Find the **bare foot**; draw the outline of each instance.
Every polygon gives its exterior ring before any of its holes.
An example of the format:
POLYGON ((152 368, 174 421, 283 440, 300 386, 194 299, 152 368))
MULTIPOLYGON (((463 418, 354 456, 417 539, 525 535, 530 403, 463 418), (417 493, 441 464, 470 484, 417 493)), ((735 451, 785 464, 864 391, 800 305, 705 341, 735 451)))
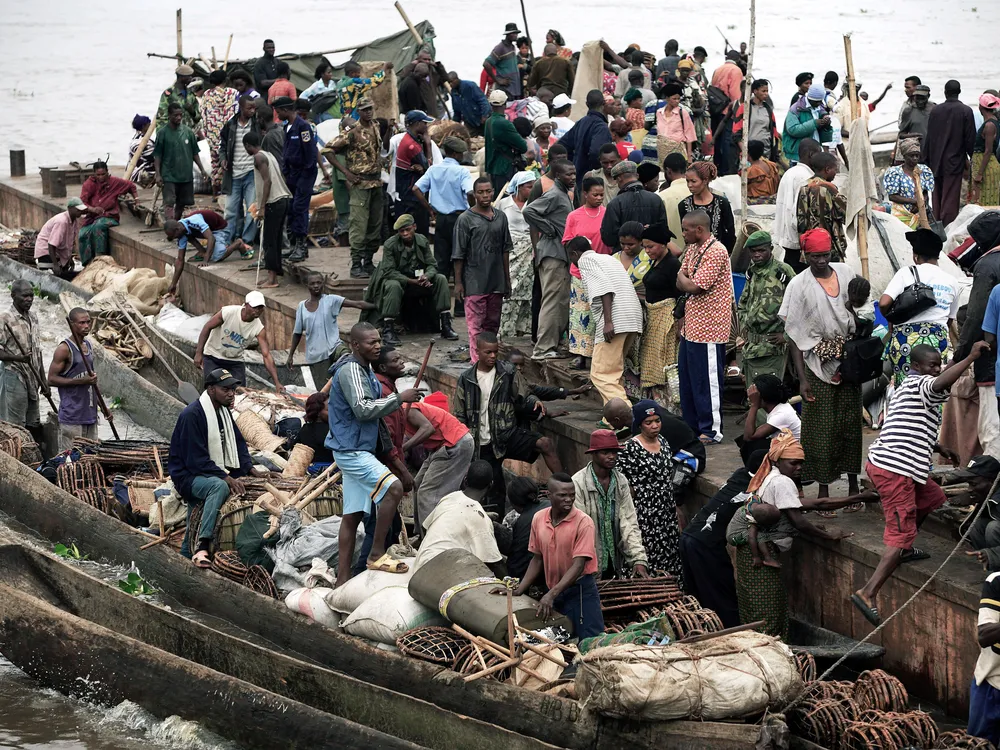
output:
POLYGON ((771 559, 763 559, 763 565, 769 567, 780 569, 782 567, 781 563, 775 560, 771 559))
POLYGON ((280 285, 277 283, 263 283, 265 284, 261 284, 259 288, 264 289, 271 289, 276 288, 280 285))

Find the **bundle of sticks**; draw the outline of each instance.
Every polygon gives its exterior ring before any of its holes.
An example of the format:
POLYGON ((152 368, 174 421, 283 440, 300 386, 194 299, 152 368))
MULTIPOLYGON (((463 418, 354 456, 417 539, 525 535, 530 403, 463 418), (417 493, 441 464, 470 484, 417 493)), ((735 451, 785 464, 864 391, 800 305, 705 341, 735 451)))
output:
POLYGON ((598 584, 602 610, 605 620, 615 622, 620 621, 633 622, 638 612, 659 608, 681 600, 685 596, 674 576, 666 576, 643 579, 614 579, 603 581, 598 584))
POLYGON ((93 327, 92 335, 103 345, 105 349, 111 352, 131 369, 138 370, 153 359, 154 353, 149 344, 141 338, 121 310, 105 310, 92 313, 93 327))
POLYGON ((277 533, 279 520, 285 509, 292 508, 298 510, 302 515, 303 524, 314 523, 315 519, 305 510, 309 504, 324 494, 330 486, 341 480, 341 473, 333 463, 313 479, 296 479, 290 480, 298 484, 298 489, 291 494, 281 489, 272 481, 265 482, 264 487, 266 492, 256 499, 257 504, 271 515, 270 527, 263 537, 268 538, 277 533))
POLYGON ((165 442, 137 440, 94 440, 86 438, 75 438, 73 446, 86 453, 89 458, 102 465, 106 470, 131 472, 145 467, 151 477, 166 478, 165 467, 169 454, 169 444, 165 442))

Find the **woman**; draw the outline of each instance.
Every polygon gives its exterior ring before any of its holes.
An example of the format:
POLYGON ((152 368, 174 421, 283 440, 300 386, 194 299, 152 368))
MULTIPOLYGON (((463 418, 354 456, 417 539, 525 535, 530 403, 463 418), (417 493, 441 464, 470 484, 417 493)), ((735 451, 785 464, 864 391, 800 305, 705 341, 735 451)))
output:
POLYGON ((812 229, 801 235, 800 244, 809 268, 789 281, 778 315, 785 322, 785 339, 799 379, 802 399, 801 432, 807 458, 803 472, 803 479, 819 482, 819 498, 829 497, 829 484, 847 472, 852 493, 857 491, 857 477, 861 470, 862 446, 861 385, 841 382, 840 356, 830 356, 829 352, 842 350, 844 341, 855 334, 858 324, 850 306, 848 287, 855 274, 847 264, 830 262, 832 240, 825 229, 812 229))
POLYGON ((903 159, 903 164, 888 168, 883 175, 883 188, 891 203, 891 214, 912 229, 918 229, 919 223, 915 190, 914 171, 919 166, 921 184, 924 194, 925 206, 928 202, 928 197, 935 189, 934 177, 928 166, 919 164, 920 150, 919 139, 904 139, 899 146, 899 151, 903 159))
POLYGON ((653 224, 646 228, 642 235, 642 247, 652 263, 643 280, 645 291, 645 323, 639 351, 639 383, 643 396, 667 404, 679 403, 679 392, 670 386, 668 371, 676 371, 679 328, 673 314, 676 301, 680 294, 676 286, 676 280, 681 264, 670 246, 673 235, 665 224, 653 224))
POLYGON ((940 351, 943 362, 947 362, 950 357, 949 327, 954 326, 959 306, 959 290, 956 279, 938 267, 938 260, 943 244, 939 236, 930 229, 920 228, 905 234, 913 249, 913 258, 915 265, 902 268, 893 276, 879 300, 879 307, 883 315, 889 311, 897 297, 919 277, 920 282, 932 286, 936 304, 912 316, 905 321, 892 324, 891 336, 887 349, 888 358, 892 365, 894 385, 898 386, 907 377, 909 370, 909 354, 913 347, 923 343, 940 351))
POLYGON ((567 59, 572 58, 573 54, 572 50, 565 46, 565 42, 563 36, 557 30, 549 29, 546 35, 546 44, 554 44, 557 48, 557 56, 567 59))
POLYGON ((227 73, 220 69, 212 72, 209 76, 209 87, 205 92, 201 100, 203 124, 211 156, 212 195, 218 195, 221 189, 224 170, 222 168, 219 152, 220 148, 222 128, 236 112, 238 94, 236 90, 226 85, 227 73))
POLYGON ((717 167, 711 162, 700 161, 691 163, 686 172, 686 182, 691 195, 682 200, 678 206, 679 215, 682 221, 686 214, 702 208, 707 212, 711 221, 711 232, 726 248, 731 255, 736 241, 734 218, 729 201, 725 196, 713 192, 710 188, 710 183, 718 177, 717 167))
POLYGON ((657 136, 657 163, 661 164, 669 153, 680 153, 690 162, 692 161, 693 147, 698 142, 693 121, 689 112, 681 106, 682 87, 674 83, 667 83, 660 92, 664 104, 656 110, 655 116, 657 136))
POLYGON ((623 98, 626 108, 624 115, 624 119, 629 125, 630 131, 645 130, 645 109, 643 104, 642 93, 636 88, 631 88, 625 92, 623 98))
MULTIPOLYGON (((155 181, 154 153, 155 141, 155 132, 147 141, 129 179, 141 187, 146 188, 152 187, 155 181)), ((128 163, 130 164, 152 121, 148 117, 136 114, 133 119, 132 126, 134 132, 130 143, 128 163)))
POLYGON ((328 393, 321 391, 310 395, 307 399, 305 405, 305 422, 294 441, 293 445, 303 444, 313 449, 314 453, 312 463, 329 464, 333 462, 332 451, 324 444, 329 432, 328 417, 328 393))
POLYGON ((548 163, 548 152, 550 147, 556 143, 558 139, 552 135, 552 125, 551 118, 547 116, 538 116, 533 122, 533 135, 528 141, 528 151, 534 154, 535 160, 541 169, 547 169, 548 163))
POLYGON ((531 332, 531 302, 534 279, 533 252, 528 225, 522 215, 522 210, 536 181, 536 175, 530 171, 520 171, 512 177, 507 189, 507 193, 496 206, 506 215, 513 248, 509 261, 510 267, 511 293, 503 302, 499 334, 502 339, 508 341, 531 332))
MULTIPOLYGON (((589 248, 600 254, 610 254, 610 250, 601 240, 600 229, 606 210, 603 204, 604 194, 604 183, 600 178, 585 177, 582 184, 584 204, 568 215, 562 240, 564 245, 576 237, 585 237, 589 243, 589 248)), ((575 264, 570 264, 571 281, 569 331, 569 350, 571 355, 576 355, 571 367, 580 370, 590 370, 589 359, 593 353, 595 323, 590 313, 590 305, 580 272, 575 264)))
POLYGON ((633 406, 632 436, 622 447, 619 453, 617 467, 627 477, 635 506, 643 545, 646 551, 648 566, 651 571, 663 571, 676 577, 679 584, 683 587, 683 576, 679 545, 680 534, 673 492, 673 464, 671 447, 661 434, 662 414, 660 405, 651 400, 641 400, 633 406))
POLYGON ((88 209, 82 220, 82 228, 79 234, 79 251, 81 262, 85 267, 97 255, 110 255, 109 242, 109 228, 119 225, 120 216, 119 199, 128 194, 134 202, 137 192, 137 185, 130 181, 110 176, 106 162, 98 161, 93 164, 93 174, 86 179, 81 189, 81 199, 88 209))
MULTIPOLYGON (((331 65, 322 61, 315 70, 315 82, 302 92, 300 97, 308 100, 328 94, 337 94, 337 83, 333 79, 333 69, 331 65)), ((339 97, 334 97, 330 107, 315 116, 315 125, 340 116, 339 97)))
POLYGON ((998 135, 998 121, 997 116, 1000 109, 1000 98, 990 93, 984 93, 979 100, 979 109, 984 119, 983 125, 978 130, 973 150, 969 202, 989 206, 1000 205, 1000 165, 995 154, 998 135))
POLYGON ((621 262, 635 287, 639 287, 650 267, 650 260, 642 247, 642 235, 645 227, 638 221, 623 222, 619 230, 619 245, 621 250, 613 256, 621 262))
POLYGON ((612 141, 618 150, 619 158, 623 160, 628 160, 629 156, 636 148, 630 139, 631 127, 625 119, 621 118, 616 118, 610 123, 609 128, 612 137, 612 141))

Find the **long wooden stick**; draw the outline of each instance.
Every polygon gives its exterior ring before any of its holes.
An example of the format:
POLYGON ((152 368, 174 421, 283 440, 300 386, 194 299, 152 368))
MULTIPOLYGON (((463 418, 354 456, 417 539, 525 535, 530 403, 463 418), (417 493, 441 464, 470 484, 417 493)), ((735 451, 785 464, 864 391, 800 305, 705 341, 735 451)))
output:
MULTIPOLYGON (((844 44, 846 61, 848 94, 851 103, 852 121, 860 117, 860 107, 855 80, 855 75, 852 52, 851 39, 849 35, 844 35, 844 44)), ((868 206, 866 198, 865 205, 858 218, 857 241, 862 274, 865 279, 869 279, 868 240, 867 236, 868 224, 868 206)))
POLYGON ((520 4, 522 12, 522 16, 524 23, 525 27, 524 31, 524 35, 529 41, 529 51, 533 59, 534 57, 533 46, 531 40, 532 38, 529 32, 528 28, 528 24, 525 7, 524 0, 520 0, 520 4))
POLYGON ((98 403, 108 422, 115 439, 119 441, 120 437, 115 425, 113 417, 106 403, 102 393, 96 381, 96 375, 83 353, 82 340, 79 346, 81 353, 81 358, 87 371, 88 375, 95 376, 95 382, 91 384, 98 401, 98 403))
POLYGON ((155 117, 151 121, 137 147, 137 148, 125 170, 124 179, 129 180, 142 154, 144 149, 155 131, 155 117))
MULTIPOLYGON (((755 40, 755 0, 751 0, 750 7, 750 34, 748 46, 748 56, 743 105, 743 123, 740 159, 741 191, 741 231, 747 222, 748 206, 748 184, 749 156, 748 151, 750 124, 751 90, 755 40)), ((776 160, 776 154, 771 154, 772 160, 776 160)))
MULTIPOLYGON (((422 380, 429 361, 435 340, 431 339, 428 345, 421 367, 419 368, 414 387, 419 388, 420 383, 422 380)), ((408 415, 411 405, 409 402, 404 407, 404 417, 408 415)))
POLYGON ((736 633, 754 629, 765 624, 765 620, 762 620, 748 623, 718 631, 689 637, 677 641, 677 643, 694 643, 706 641, 736 633))
POLYGON ((36 384, 49 403, 53 413, 58 413, 58 409, 49 394, 47 384, 43 382, 40 375, 35 369, 29 353, 25 351, 11 329, 9 324, 5 323, 4 325, 8 334, 22 355, 26 358, 26 362, 36 384))
POLYGON ((225 70, 227 66, 230 55, 231 46, 233 39, 233 35, 232 32, 229 36, 224 59, 222 65, 222 69, 225 70))
POLYGON ((211 61, 213 70, 217 68, 217 60, 216 53, 214 45, 211 45, 211 61))
POLYGON ((176 34, 177 54, 178 58, 183 58, 182 37, 182 9, 178 8, 176 11, 176 34))
POLYGON ((926 204, 924 198, 922 186, 921 169, 918 164, 913 170, 913 179, 915 191, 915 198, 917 206, 918 218, 918 223, 920 227, 930 229, 929 219, 926 210, 926 204))

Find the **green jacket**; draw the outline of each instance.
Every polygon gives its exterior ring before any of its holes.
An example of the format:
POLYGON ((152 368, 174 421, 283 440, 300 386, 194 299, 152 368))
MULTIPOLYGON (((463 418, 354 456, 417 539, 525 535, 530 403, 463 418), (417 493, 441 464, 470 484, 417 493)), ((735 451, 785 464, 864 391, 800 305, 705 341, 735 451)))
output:
MULTIPOLYGON (((398 233, 388 238, 383 245, 383 255, 370 280, 364 295, 364 300, 377 305, 382 296, 386 280, 395 280, 405 285, 407 281, 416 277, 415 271, 422 268, 425 277, 432 281, 437 275, 436 262, 427 237, 419 233, 415 234, 413 246, 406 247, 398 233)), ((377 310, 371 311, 365 310, 360 317, 360 321, 375 323, 380 317, 377 310)))
POLYGON ((742 336, 746 342, 743 351, 743 356, 748 359, 778 355, 784 352, 786 346, 772 344, 766 338, 771 335, 784 332, 784 324, 778 315, 788 283, 795 275, 792 268, 772 257, 768 263, 761 266, 751 264, 746 273, 747 279, 746 286, 740 298, 738 308, 738 317, 742 336))
POLYGON ((501 114, 494 113, 486 122, 484 126, 485 146, 485 169, 487 174, 494 175, 506 174, 512 167, 515 158, 524 154, 527 149, 527 143, 517 132, 513 124, 501 114))
POLYGON ((820 128, 809 109, 795 111, 791 110, 786 115, 781 141, 786 158, 794 162, 799 162, 799 144, 806 138, 811 138, 823 144, 829 144, 833 139, 832 125, 820 128))
POLYGON ((171 103, 179 103, 184 111, 182 124, 195 131, 199 129, 202 117, 200 111, 199 100, 193 93, 187 90, 181 92, 176 90, 176 85, 164 90, 161 95, 155 120, 157 128, 166 124, 168 119, 168 108, 171 103))

